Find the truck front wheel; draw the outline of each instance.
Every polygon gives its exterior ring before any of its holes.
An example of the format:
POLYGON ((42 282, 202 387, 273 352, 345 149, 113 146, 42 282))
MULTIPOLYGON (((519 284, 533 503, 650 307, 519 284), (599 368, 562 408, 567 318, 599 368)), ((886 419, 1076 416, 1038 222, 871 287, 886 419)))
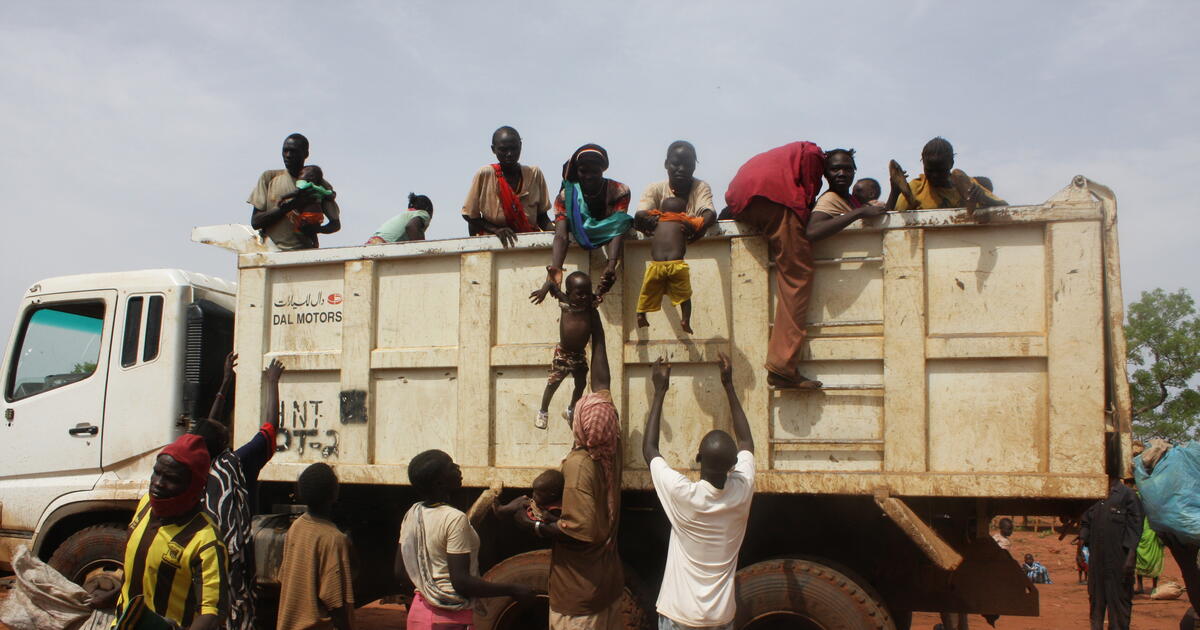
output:
MULTIPOLYGON (((484 610, 482 614, 477 611, 475 623, 476 630, 528 630, 548 627, 549 604, 547 596, 539 596, 537 605, 524 608, 511 598, 504 597, 482 599, 484 610)), ((547 592, 550 567, 550 550, 537 550, 512 556, 492 567, 484 576, 487 581, 517 583, 527 585, 542 593, 547 592)), ((621 596, 622 627, 628 630, 641 630, 650 627, 650 619, 641 598, 641 591, 633 574, 626 568, 626 586, 621 596)))
POLYGON ((842 571, 812 561, 800 559, 776 559, 755 564, 738 571, 736 579, 737 615, 736 627, 742 630, 894 630, 895 626, 886 608, 867 587, 861 585, 842 571))
POLYGON ((58 546, 49 560, 49 565, 77 584, 84 585, 91 580, 113 580, 119 577, 118 573, 123 567, 124 554, 128 535, 125 526, 115 523, 106 523, 85 528, 71 535, 58 546))

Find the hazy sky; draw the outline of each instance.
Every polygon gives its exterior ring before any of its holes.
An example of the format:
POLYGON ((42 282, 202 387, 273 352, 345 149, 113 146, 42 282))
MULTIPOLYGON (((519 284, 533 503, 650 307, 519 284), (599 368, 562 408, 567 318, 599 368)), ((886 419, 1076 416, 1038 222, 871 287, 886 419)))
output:
POLYGON ((0 280, 0 325, 7 331, 24 288, 43 277, 93 271, 176 266, 235 279, 232 253, 188 241, 191 226, 248 221, 247 194, 263 169, 280 168, 280 142, 289 132, 302 131, 312 140, 312 157, 339 192, 344 230, 321 241, 327 246, 359 244, 403 205, 410 190, 430 195, 436 207, 431 238, 466 235, 458 212, 473 171, 490 160, 489 135, 500 124, 514 124, 525 138, 524 162, 541 165, 553 190, 562 161, 582 142, 601 142, 611 154, 610 176, 640 190, 663 176, 662 159, 668 142, 685 137, 699 148, 698 176, 710 181, 719 200, 732 173, 751 154, 797 139, 857 149, 861 176, 883 177, 890 157, 917 172, 921 145, 936 134, 954 142, 960 168, 993 177, 999 194, 1013 203, 1043 202, 1079 172, 1114 188, 1120 202, 1120 230, 1126 299, 1149 287, 1186 288, 1200 298, 1196 180, 1200 171, 1200 46, 1196 40, 1200 2, 901 2, 855 3, 729 2, 556 2, 265 3, 63 2, 6 3, 0 11, 0 173, 7 215, 0 280))

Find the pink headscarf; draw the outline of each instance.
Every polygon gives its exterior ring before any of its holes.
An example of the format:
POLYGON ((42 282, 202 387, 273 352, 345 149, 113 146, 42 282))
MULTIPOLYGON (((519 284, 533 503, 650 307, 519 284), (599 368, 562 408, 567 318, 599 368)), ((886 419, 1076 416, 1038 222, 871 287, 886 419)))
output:
POLYGON ((615 521, 620 482, 616 477, 615 457, 619 456, 620 427, 618 414, 608 389, 584 395, 575 405, 572 427, 574 438, 574 448, 586 450, 590 458, 600 464, 605 474, 609 492, 608 503, 610 523, 615 521))

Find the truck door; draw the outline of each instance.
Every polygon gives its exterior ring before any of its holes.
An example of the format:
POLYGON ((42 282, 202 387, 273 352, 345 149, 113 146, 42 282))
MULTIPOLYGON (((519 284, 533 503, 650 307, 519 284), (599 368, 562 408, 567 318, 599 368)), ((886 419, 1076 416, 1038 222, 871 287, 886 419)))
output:
MULTIPOLYGON (((65 492, 93 487, 100 465, 102 425, 116 295, 116 291, 91 291, 51 295, 28 300, 23 309, 6 358, 4 414, 0 422, 0 443, 4 444, 5 455, 0 467, 0 479, 36 475, 41 478, 37 483, 48 501, 65 492)), ((17 515, 4 514, 6 525, 17 515)))

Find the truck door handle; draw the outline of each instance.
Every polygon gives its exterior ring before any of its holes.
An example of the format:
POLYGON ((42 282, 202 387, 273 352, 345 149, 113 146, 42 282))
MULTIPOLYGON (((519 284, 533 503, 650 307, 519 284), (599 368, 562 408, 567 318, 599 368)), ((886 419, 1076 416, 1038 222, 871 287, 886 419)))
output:
POLYGON ((93 425, 82 423, 70 429, 69 428, 68 433, 73 436, 84 435, 94 436, 98 434, 99 428, 93 425))

